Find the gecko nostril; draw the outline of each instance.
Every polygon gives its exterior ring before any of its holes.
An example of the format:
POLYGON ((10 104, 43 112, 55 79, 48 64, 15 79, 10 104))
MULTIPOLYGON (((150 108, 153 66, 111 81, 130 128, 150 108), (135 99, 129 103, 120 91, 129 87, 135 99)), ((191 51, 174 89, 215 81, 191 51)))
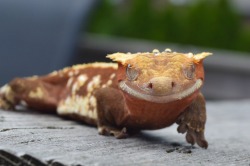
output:
POLYGON ((172 81, 171 85, 173 89, 176 85, 176 83, 172 81))
POLYGON ((153 89, 153 83, 148 83, 148 84, 147 88, 152 89, 153 89))

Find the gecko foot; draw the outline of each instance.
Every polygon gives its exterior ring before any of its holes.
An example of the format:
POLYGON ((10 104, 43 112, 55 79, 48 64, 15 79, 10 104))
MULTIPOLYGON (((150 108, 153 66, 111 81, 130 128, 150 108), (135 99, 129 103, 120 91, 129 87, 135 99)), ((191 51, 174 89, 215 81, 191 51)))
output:
POLYGON ((204 125, 203 123, 199 121, 195 121, 195 119, 189 119, 190 116, 186 115, 188 114, 188 112, 184 112, 179 118, 176 123, 179 125, 177 129, 178 132, 183 134, 186 133, 186 138, 187 142, 193 145, 196 143, 201 147, 206 149, 208 146, 208 144, 205 138, 204 133, 204 125))
POLYGON ((98 127, 98 133, 101 135, 108 135, 106 136, 113 135, 115 138, 120 139, 127 138, 128 136, 127 129, 125 127, 120 130, 112 127, 106 126, 100 126, 102 127, 98 127))
POLYGON ((206 149, 208 147, 208 143, 205 138, 204 134, 205 128, 206 119, 206 115, 205 100, 202 94, 200 92, 197 97, 193 102, 179 117, 176 122, 179 126, 176 130, 180 133, 186 133, 186 139, 188 143, 192 144, 192 145, 196 143, 201 147, 206 149))

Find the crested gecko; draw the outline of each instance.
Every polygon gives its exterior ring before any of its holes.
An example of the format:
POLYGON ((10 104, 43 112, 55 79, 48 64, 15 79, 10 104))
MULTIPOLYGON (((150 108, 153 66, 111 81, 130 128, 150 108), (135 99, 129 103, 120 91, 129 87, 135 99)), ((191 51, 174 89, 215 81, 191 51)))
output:
POLYGON ((177 129, 178 133, 186 133, 186 141, 192 145, 196 143, 203 148, 207 148, 208 144, 204 135, 206 116, 205 100, 200 90, 204 82, 204 78, 203 59, 212 54, 205 52, 198 54, 172 52, 169 48, 162 52, 155 50, 151 52, 135 53, 116 53, 108 55, 107 57, 117 63, 105 63, 99 62, 77 65, 53 72, 44 76, 35 76, 24 78, 18 78, 14 79, 0 89, 0 108, 7 109, 15 109, 15 106, 22 105, 35 110, 56 112, 60 115, 69 117, 80 120, 88 124, 97 126, 99 134, 106 135, 112 135, 118 138, 126 138, 130 133, 134 133, 146 129, 160 129, 171 125, 176 122, 179 125, 177 129))

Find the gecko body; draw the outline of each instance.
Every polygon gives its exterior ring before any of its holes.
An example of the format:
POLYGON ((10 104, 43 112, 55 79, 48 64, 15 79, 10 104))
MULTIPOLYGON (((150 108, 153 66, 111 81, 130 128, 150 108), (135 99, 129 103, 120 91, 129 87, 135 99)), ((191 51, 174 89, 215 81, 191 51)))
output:
POLYGON ((154 50, 153 52, 135 53, 117 53, 106 56, 117 63, 101 63, 101 62, 79 65, 56 71, 44 76, 37 76, 15 79, 0 89, 0 107, 6 109, 14 109, 16 105, 20 104, 30 108, 42 111, 46 110, 56 112, 60 115, 74 118, 89 124, 97 126, 99 134, 106 135, 113 135, 117 138, 125 138, 130 134, 145 129, 158 129, 170 126, 176 122, 179 126, 177 130, 181 133, 186 133, 186 141, 192 144, 196 143, 203 148, 207 148, 208 144, 204 136, 206 117, 205 101, 200 91, 204 81, 203 59, 211 53, 201 53, 197 55, 172 52, 168 50, 161 52, 154 50))

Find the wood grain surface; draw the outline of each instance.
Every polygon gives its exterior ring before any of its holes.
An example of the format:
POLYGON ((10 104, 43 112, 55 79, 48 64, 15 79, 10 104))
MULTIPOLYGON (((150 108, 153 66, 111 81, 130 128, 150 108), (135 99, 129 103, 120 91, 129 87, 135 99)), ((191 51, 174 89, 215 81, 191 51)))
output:
POLYGON ((185 142, 185 136, 177 133, 176 129, 177 125, 174 125, 169 128, 155 131, 144 131, 128 139, 118 140, 112 137, 107 137, 98 135, 96 128, 85 125, 71 120, 60 118, 55 115, 43 114, 32 111, 10 111, 0 110, 0 166, 1 164, 1 155, 4 156, 4 152, 8 152, 18 157, 27 156, 31 156, 48 165, 51 161, 67 165, 164 165, 241 165, 250 166, 250 100, 242 100, 239 101, 208 102, 207 107, 208 119, 206 127, 206 135, 209 145, 207 150, 202 149, 197 146, 192 147, 185 142))

